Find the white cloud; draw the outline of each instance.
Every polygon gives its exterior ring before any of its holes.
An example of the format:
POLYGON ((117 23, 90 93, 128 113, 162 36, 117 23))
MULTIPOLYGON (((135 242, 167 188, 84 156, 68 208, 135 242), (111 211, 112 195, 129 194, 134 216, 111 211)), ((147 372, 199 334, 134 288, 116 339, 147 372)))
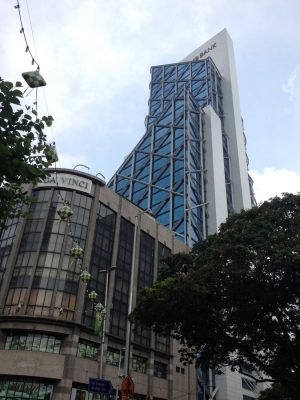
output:
MULTIPOLYGON (((246 92, 251 93, 255 91, 254 80, 259 88, 263 88, 272 75, 278 76, 275 61, 274 68, 263 69, 264 59, 278 59, 278 48, 285 49, 293 66, 298 64, 296 48, 299 42, 300 26, 297 19, 300 3, 296 0, 291 0, 283 10, 281 0, 273 0, 271 14, 268 0, 258 2, 230 0, 119 0, 115 1, 81 0, 48 1, 28 0, 37 51, 37 58, 41 67, 41 72, 47 82, 45 89, 49 111, 54 118, 53 130, 63 166, 73 167, 77 163, 92 165, 95 170, 99 169, 107 176, 111 176, 123 159, 144 133, 143 121, 147 110, 149 74, 150 66, 178 61, 223 28, 227 28, 233 39, 237 57, 241 57, 237 74, 247 76, 246 92), (243 65, 243 50, 256 58, 251 64, 247 58, 243 65), (284 15, 285 29, 277 29, 284 15), (253 20, 257 24, 253 30, 253 20)), ((0 25, 1 74, 8 80, 22 80, 21 72, 33 69, 31 64, 20 29, 17 11, 12 1, 2 3, 4 17, 0 25)), ((291 109, 300 110, 300 65, 293 72, 277 69, 285 74, 286 80, 278 99, 274 97, 265 102, 273 112, 273 102, 282 100, 285 108, 289 96, 293 104, 291 109)), ((279 163, 291 169, 289 161, 297 158, 298 125, 296 117, 287 119, 284 113, 274 116, 281 131, 290 137, 289 143, 293 143, 293 152, 279 163), (296 128, 287 126, 292 121, 297 124, 296 128)), ((248 141, 259 144, 266 135, 261 134, 263 128, 273 135, 272 128, 266 125, 266 113, 258 112, 244 119, 247 125, 253 119, 252 137, 248 141)), ((23 22, 31 50, 34 50, 25 0, 20 0, 23 22)), ((273 161, 264 164, 278 166, 276 146, 282 146, 282 139, 277 141, 272 137, 273 161)), ((42 115, 46 113, 43 92, 39 91, 38 111, 42 115)), ((26 98, 28 105, 34 101, 34 92, 26 98)), ((281 87, 283 80, 271 84, 276 88, 281 87)), ((287 67, 283 57, 277 67, 287 67)), ((251 111, 254 103, 251 97, 249 102, 251 111)), ((242 107, 247 110, 247 103, 242 107)))
POLYGON ((250 171, 250 174, 254 181, 254 190, 257 202, 259 203, 268 199, 275 196, 281 196, 282 192, 296 193, 300 192, 300 175, 293 171, 286 169, 264 168, 263 172, 255 171, 250 171))
POLYGON ((282 90, 289 95, 290 102, 292 103, 293 109, 295 113, 296 118, 297 117, 300 110, 300 64, 298 64, 291 73, 288 78, 286 83, 282 86, 282 90))
MULTIPOLYGON (((58 153, 59 158, 58 165, 56 165, 60 168, 66 168, 73 169, 76 165, 81 164, 85 166, 89 167, 88 162, 85 157, 81 154, 74 154, 62 153, 58 153)), ((83 167, 79 167, 77 168, 85 172, 88 172, 88 169, 83 167)))
POLYGON ((134 32, 139 33, 143 28, 148 21, 149 19, 149 14, 146 10, 143 3, 137 0, 125 0, 124 3, 124 15, 127 20, 129 25, 134 32))

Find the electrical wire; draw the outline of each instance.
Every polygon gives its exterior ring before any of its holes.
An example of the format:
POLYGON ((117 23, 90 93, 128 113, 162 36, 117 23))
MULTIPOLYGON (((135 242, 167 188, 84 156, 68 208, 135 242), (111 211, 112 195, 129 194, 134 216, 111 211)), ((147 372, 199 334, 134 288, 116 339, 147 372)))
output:
POLYGON ((26 1, 26 5, 27 11, 29 22, 30 27, 31 31, 32 38, 35 52, 36 58, 38 58, 37 49, 35 40, 33 32, 32 24, 31 19, 29 8, 27 0, 26 1))
MULTIPOLYGON (((36 43, 34 35, 32 22, 31 18, 30 9, 28 4, 28 0, 26 0, 26 6, 28 17, 31 33, 33 45, 34 46, 35 54, 36 58, 38 58, 38 55, 36 43)), ((43 94, 44 98, 45 105, 47 113, 47 115, 50 115, 49 111, 48 104, 44 87, 42 87, 43 94)), ((53 129, 51 125, 50 129, 52 136, 52 138, 55 146, 55 139, 53 129)), ((16 1, 20 2, 18 0, 16 1)))
POLYGON ((32 65, 36 64, 38 72, 40 69, 40 67, 38 63, 34 57, 30 49, 25 32, 22 17, 20 7, 19 0, 17 0, 17 5, 14 6, 18 11, 20 23, 21 25, 20 33, 22 33, 25 41, 26 46, 25 51, 29 53, 31 57, 31 63, 32 65))

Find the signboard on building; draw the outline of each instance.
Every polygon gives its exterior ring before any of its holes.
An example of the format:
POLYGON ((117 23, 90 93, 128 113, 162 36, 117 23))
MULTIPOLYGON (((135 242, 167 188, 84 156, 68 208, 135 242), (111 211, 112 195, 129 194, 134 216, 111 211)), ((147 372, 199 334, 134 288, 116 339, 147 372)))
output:
POLYGON ((133 399, 135 387, 135 385, 131 377, 128 375, 123 379, 121 387, 122 400, 129 400, 133 399))
POLYGON ((37 185, 39 186, 37 187, 54 186, 62 187, 87 193, 91 193, 92 184, 92 180, 76 175, 72 174, 60 173, 54 174, 56 173, 52 173, 37 185))
POLYGON ((203 57, 215 48, 216 48, 216 42, 214 43, 202 52, 200 52, 200 54, 195 57, 194 57, 193 61, 196 61, 202 58, 203 57))
POLYGON ((99 379, 89 378, 89 380, 88 391, 91 393, 106 394, 110 394, 112 390, 112 385, 111 381, 103 379, 99 379))

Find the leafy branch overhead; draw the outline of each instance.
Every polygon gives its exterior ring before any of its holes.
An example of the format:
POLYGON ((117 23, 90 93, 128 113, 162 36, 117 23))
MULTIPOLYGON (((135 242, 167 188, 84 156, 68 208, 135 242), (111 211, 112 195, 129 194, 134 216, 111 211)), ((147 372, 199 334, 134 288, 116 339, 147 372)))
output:
POLYGON ((24 185, 36 182, 47 175, 46 169, 52 162, 47 160, 46 155, 49 146, 46 141, 46 137, 44 133, 44 129, 52 125, 53 119, 50 115, 39 118, 36 111, 32 107, 20 105, 24 95, 21 90, 22 85, 19 81, 15 85, 0 78, 0 227, 4 226, 6 218, 21 214, 20 207, 30 200, 24 189, 24 185))
POLYGON ((139 295, 137 306, 131 317, 137 323, 153 327, 156 331, 167 334, 171 332, 182 343, 182 358, 189 362, 201 348, 201 361, 204 365, 221 369, 225 364, 237 369, 241 365, 246 364, 263 373, 271 379, 281 383, 293 398, 300 398, 300 211, 300 195, 285 194, 282 198, 275 198, 259 206, 230 217, 220 228, 219 233, 211 236, 205 241, 197 243, 189 255, 176 255, 166 260, 166 267, 161 279, 156 282, 153 287, 144 289, 139 295))

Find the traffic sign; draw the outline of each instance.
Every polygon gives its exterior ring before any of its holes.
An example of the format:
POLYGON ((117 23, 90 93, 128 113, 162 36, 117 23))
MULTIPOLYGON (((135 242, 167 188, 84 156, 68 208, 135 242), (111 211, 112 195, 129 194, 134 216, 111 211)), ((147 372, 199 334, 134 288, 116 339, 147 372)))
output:
POLYGON ((128 400, 133 399, 135 387, 135 385, 131 377, 128 375, 123 379, 121 387, 122 399, 123 400, 128 400))
POLYGON ((106 394, 110 394, 113 388, 112 385, 111 381, 103 379, 99 379, 89 378, 89 380, 88 391, 92 393, 106 394))

